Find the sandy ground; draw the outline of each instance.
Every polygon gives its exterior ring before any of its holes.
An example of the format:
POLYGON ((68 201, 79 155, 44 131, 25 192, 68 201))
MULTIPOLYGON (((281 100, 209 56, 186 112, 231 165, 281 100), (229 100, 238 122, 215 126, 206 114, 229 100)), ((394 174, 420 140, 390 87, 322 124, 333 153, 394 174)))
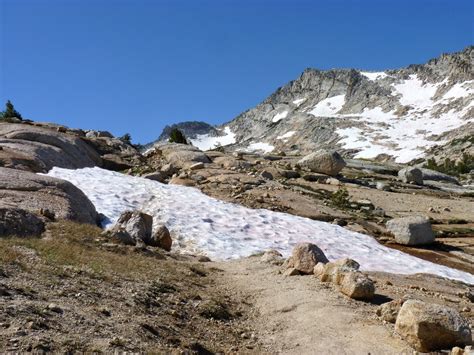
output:
POLYGON ((218 263, 217 267, 225 271, 222 275, 222 287, 232 289, 241 297, 250 299, 254 306, 253 328, 257 330, 255 336, 265 351, 272 354, 388 354, 411 353, 411 349, 400 339, 392 334, 391 328, 383 324, 374 316, 377 305, 352 300, 342 295, 326 284, 320 282, 311 276, 299 276, 287 277, 279 273, 280 267, 260 263, 258 256, 237 261, 218 263))

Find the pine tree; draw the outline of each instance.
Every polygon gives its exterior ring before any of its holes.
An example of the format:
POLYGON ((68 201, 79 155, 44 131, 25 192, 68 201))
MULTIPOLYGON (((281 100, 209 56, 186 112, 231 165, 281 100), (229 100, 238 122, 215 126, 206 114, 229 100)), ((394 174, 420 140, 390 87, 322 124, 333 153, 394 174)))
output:
POLYGON ((15 110, 14 106, 9 99, 6 103, 6 109, 7 110, 0 112, 0 118, 2 119, 17 118, 21 120, 22 120, 22 118, 21 114, 17 111, 15 110))
POLYGON ((177 128, 173 128, 171 132, 170 133, 169 143, 174 143, 187 144, 187 142, 186 138, 182 132, 177 128))

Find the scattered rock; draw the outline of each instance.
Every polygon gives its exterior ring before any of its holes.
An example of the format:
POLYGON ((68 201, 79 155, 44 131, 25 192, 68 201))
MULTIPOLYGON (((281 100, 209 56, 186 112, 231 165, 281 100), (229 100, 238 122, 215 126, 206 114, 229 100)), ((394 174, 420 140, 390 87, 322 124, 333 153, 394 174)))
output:
POLYGON ((260 174, 261 177, 267 180, 273 180, 273 176, 270 172, 263 170, 260 174))
POLYGON ((463 318, 459 314, 456 310, 445 306, 427 303, 417 300, 407 300, 403 305, 399 311, 395 326, 395 331, 400 335, 411 345, 418 351, 425 352, 449 348, 456 346, 463 346, 471 344, 471 333, 468 322, 463 318))
POLYGON ((25 210, 17 208, 0 208, 0 236, 39 236, 44 232, 45 228, 44 222, 36 216, 25 210))
POLYGON ((321 249, 314 244, 310 243, 298 243, 294 248, 291 256, 288 260, 288 268, 295 268, 300 272, 304 274, 312 274, 315 266, 319 262, 327 263, 328 260, 321 249))
POLYGON ((341 283, 343 278, 345 274, 351 271, 355 271, 359 270, 360 265, 354 260, 347 258, 340 259, 333 262, 323 263, 319 263, 314 267, 313 272, 316 277, 322 282, 331 282, 337 285, 341 283))
POLYGON ((282 254, 276 250, 272 249, 270 249, 263 254, 261 258, 260 257, 261 262, 267 263, 275 265, 279 265, 283 264, 284 260, 282 254))
POLYGON ((374 283, 370 278, 363 274, 359 272, 355 271, 350 271, 345 273, 340 284, 340 291, 351 298, 358 300, 370 300, 373 298, 375 291, 375 287, 374 283))
POLYGON ((320 173, 333 176, 337 175, 345 166, 346 164, 343 158, 335 151, 320 150, 310 154, 302 158, 298 163, 301 167, 307 168, 313 172, 320 173))
POLYGON ((389 185, 388 183, 381 181, 377 181, 376 184, 376 189, 384 191, 391 191, 390 183, 389 185))
POLYGON ((283 273, 284 276, 294 276, 301 275, 301 272, 295 268, 291 268, 293 267, 286 269, 283 273))
POLYGON ((193 164, 192 163, 189 167, 189 170, 196 170, 203 169, 204 167, 204 163, 202 162, 198 162, 193 164))
POLYGON ((151 173, 145 174, 142 177, 150 180, 157 181, 162 183, 165 182, 166 178, 165 174, 159 171, 151 173))
POLYGON ((405 217, 393 219, 387 222, 386 227, 394 236, 397 243, 410 246, 430 244, 435 240, 435 236, 432 230, 430 222, 428 218, 420 216, 411 216, 409 217, 405 217))
POLYGON ((418 185, 422 185, 423 183, 423 175, 421 170, 417 168, 413 167, 409 167, 402 169, 398 172, 398 176, 401 181, 405 183, 414 183, 418 185))
POLYGON ((172 239, 170 233, 168 229, 165 225, 161 225, 156 228, 155 229, 152 234, 150 240, 144 242, 147 244, 153 246, 159 247, 167 251, 170 251, 172 246, 172 239))
POLYGON ((395 300, 388 302, 385 303, 379 306, 376 311, 377 316, 378 316, 383 320, 390 323, 395 323, 399 312, 403 304, 403 303, 407 300, 402 298, 402 299, 395 300))

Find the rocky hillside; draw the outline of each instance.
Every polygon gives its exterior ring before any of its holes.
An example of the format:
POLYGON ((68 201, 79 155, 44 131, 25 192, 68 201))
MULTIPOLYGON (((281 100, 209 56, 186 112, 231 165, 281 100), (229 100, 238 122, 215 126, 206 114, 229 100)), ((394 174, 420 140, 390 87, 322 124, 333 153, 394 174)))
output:
MULTIPOLYGON (((322 70, 306 69, 299 78, 278 89, 258 106, 244 112, 231 121, 217 128, 227 135, 212 139, 212 146, 200 132, 200 139, 191 141, 202 149, 210 149, 217 143, 224 145, 233 143, 235 149, 269 152, 282 150, 286 152, 306 153, 318 148, 336 148, 343 151, 347 157, 391 159, 397 162, 407 162, 434 153, 437 157, 456 152, 456 148, 438 151, 436 147, 449 145, 454 140, 467 141, 468 147, 463 146, 463 151, 471 151, 472 147, 469 138, 473 133, 472 123, 474 119, 474 47, 470 46, 461 52, 450 54, 444 54, 421 65, 411 65, 405 68, 380 72, 371 72, 353 69, 322 70)), ((216 135, 210 132, 209 137, 216 135)))

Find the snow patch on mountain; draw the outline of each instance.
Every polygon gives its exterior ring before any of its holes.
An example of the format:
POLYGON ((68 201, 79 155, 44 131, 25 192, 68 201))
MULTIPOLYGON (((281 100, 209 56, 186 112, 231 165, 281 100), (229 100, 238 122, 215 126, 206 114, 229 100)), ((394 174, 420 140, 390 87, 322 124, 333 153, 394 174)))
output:
POLYGON ((274 146, 268 143, 262 142, 258 142, 248 145, 248 146, 246 150, 250 152, 261 151, 265 153, 268 153, 273 151, 274 150, 274 146))
POLYGON ((224 146, 229 145, 235 143, 236 139, 235 138, 235 134, 231 131, 230 127, 225 127, 223 131, 224 131, 224 135, 220 136, 210 136, 209 134, 199 135, 194 139, 190 139, 191 143, 198 148, 204 151, 215 148, 218 146, 224 146))
POLYGON ((245 257, 271 248, 279 250, 285 257, 289 256, 294 246, 300 242, 312 242, 319 246, 331 261, 341 258, 349 257, 359 262, 363 271, 380 271, 404 274, 429 273, 474 284, 474 275, 429 262, 383 246, 370 236, 350 231, 337 225, 283 213, 262 209, 252 209, 214 199, 205 195, 195 188, 165 184, 143 178, 126 175, 94 167, 75 170, 53 168, 47 175, 69 181, 83 191, 95 206, 98 212, 104 214, 107 218, 105 225, 110 228, 123 211, 137 209, 153 216, 155 225, 163 223, 170 229, 174 241, 173 249, 194 254, 205 254, 216 260, 221 260, 245 257))
POLYGON ((287 139, 293 136, 296 132, 297 131, 290 131, 282 135, 277 137, 276 139, 283 140, 287 139))
POLYGON ((314 106, 312 110, 307 113, 315 116, 326 117, 334 116, 337 112, 341 110, 345 102, 345 95, 339 95, 321 100, 318 104, 314 106))
POLYGON ((368 78, 369 80, 374 81, 381 79, 382 79, 388 76, 389 75, 384 72, 360 72, 360 74, 368 78))
POLYGON ((274 123, 279 121, 287 117, 287 116, 289 112, 289 111, 285 110, 287 111, 285 111, 278 113, 273 117, 272 122, 274 122, 274 123))

